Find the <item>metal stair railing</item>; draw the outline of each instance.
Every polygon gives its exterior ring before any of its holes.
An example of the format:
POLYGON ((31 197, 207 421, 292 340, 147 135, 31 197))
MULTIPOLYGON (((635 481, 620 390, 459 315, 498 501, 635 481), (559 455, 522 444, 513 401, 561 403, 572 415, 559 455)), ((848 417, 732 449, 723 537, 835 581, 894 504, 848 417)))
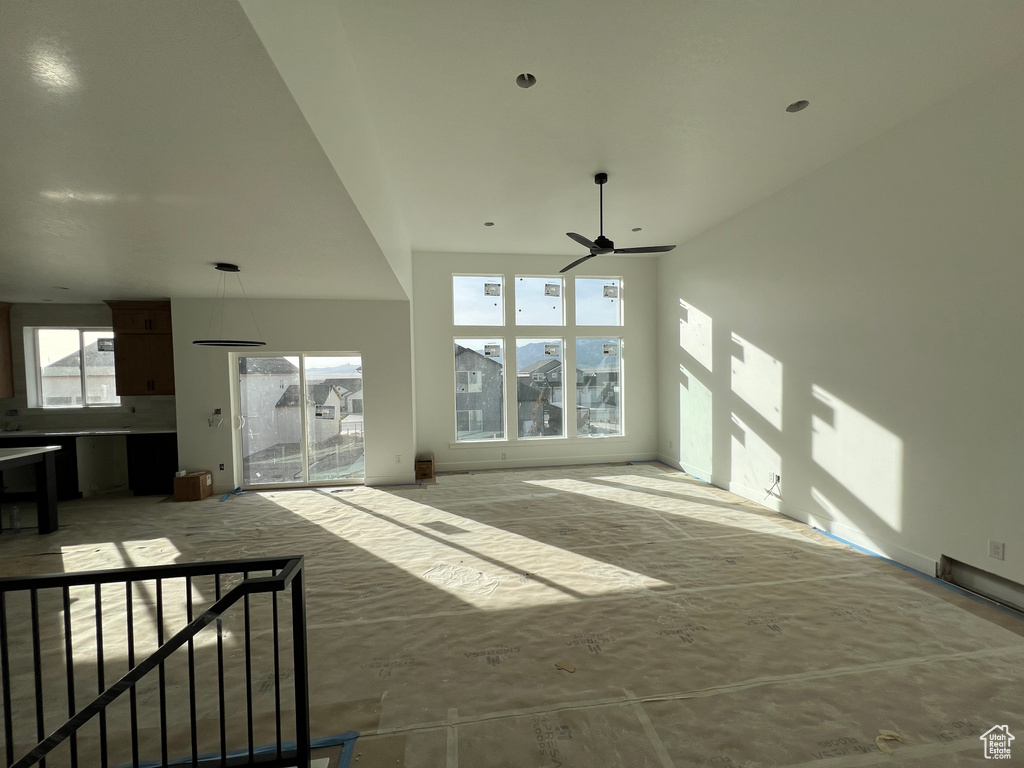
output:
MULTIPOLYGON (((123 694, 129 694, 131 766, 154 765, 264 766, 271 768, 310 765, 310 735, 308 665, 302 555, 131 568, 0 579, 0 679, 2 694, 5 764, 10 768, 46 767, 47 757, 62 744, 70 768, 88 764, 109 768, 107 708, 123 694), (257 748, 254 726, 251 596, 269 594, 271 599, 275 738, 272 744, 257 748), (29 708, 25 696, 13 699, 12 661, 23 661, 29 650, 23 646, 20 659, 11 659, 12 628, 25 622, 13 620, 10 597, 27 592, 32 664, 32 696, 35 718, 35 746, 15 761, 15 713, 29 708), (245 682, 246 747, 228 750, 223 619, 226 612, 242 603, 245 682), (213 754, 200 754, 197 720, 196 663, 195 638, 208 626, 217 623, 216 650, 219 747, 213 754), (95 667, 98 695, 82 708, 77 707, 75 641, 72 623, 71 588, 91 587, 95 614, 95 667), (171 752, 178 747, 169 743, 166 663, 175 651, 187 646, 190 754, 183 758, 171 752), (124 647, 128 671, 107 688, 104 684, 104 630, 103 585, 123 584, 125 612, 124 647), (63 623, 64 674, 44 676, 39 597, 58 589, 63 623), (294 748, 283 740, 281 646, 278 594, 290 589, 292 662, 293 660, 294 748), (139 703, 135 686, 154 670, 158 673, 159 709, 159 758, 142 757, 139 736, 139 703), (135 587, 141 582, 155 582, 156 650, 136 663, 135 603, 146 598, 135 587), (170 580, 184 580, 186 625, 165 640, 166 601, 164 585, 170 580), (56 680, 66 687, 67 720, 47 735, 43 690, 56 680), (99 720, 98 759, 79 756, 79 729, 97 716, 99 720), (213 577, 213 603, 198 616, 193 616, 193 589, 198 580, 213 577), (241 579, 222 595, 222 583, 240 575, 241 579)), ((55 644, 47 637, 51 656, 55 644)))

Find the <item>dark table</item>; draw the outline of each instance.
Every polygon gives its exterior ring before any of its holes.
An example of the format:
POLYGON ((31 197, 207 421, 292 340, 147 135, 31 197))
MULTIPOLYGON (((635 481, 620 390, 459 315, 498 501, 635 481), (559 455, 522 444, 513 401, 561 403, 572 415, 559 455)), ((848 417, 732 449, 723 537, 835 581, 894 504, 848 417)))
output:
POLYGON ((6 469, 35 463, 36 483, 36 501, 39 535, 55 532, 58 528, 56 473, 55 454, 62 447, 52 446, 9 448, 0 448, 0 472, 6 469))

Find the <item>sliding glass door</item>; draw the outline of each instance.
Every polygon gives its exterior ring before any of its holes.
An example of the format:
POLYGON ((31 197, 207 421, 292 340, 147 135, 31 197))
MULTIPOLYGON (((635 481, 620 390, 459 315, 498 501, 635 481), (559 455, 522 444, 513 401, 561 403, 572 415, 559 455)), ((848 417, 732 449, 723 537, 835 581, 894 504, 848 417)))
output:
POLYGON ((362 365, 360 355, 299 355, 290 356, 245 356, 238 359, 239 396, 243 487, 362 482, 364 473, 362 365))

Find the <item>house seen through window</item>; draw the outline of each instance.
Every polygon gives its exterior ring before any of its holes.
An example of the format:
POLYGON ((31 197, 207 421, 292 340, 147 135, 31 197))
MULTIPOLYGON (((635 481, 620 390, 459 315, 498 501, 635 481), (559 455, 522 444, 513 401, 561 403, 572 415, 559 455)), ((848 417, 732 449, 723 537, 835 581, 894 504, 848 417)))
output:
POLYGON ((30 393, 30 403, 43 407, 78 407, 119 405, 121 399, 116 395, 115 380, 114 339, 112 328, 37 328, 33 330, 35 374, 29 378, 36 383, 35 392, 30 393))

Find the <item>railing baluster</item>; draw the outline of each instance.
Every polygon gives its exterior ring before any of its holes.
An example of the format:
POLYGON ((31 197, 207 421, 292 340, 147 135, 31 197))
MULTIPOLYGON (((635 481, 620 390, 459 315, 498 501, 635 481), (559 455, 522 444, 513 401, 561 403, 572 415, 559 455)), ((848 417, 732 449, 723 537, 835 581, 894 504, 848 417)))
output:
MULTIPOLYGON (((158 673, 161 756, 162 765, 166 765, 168 761, 167 720, 166 713, 166 678, 165 661, 160 661, 158 673)), ((158 647, 162 646, 164 642, 163 589, 163 579, 159 578, 156 581, 156 609, 157 639, 158 647)))
MULTIPOLYGON (((127 581, 125 594, 126 600, 126 618, 128 665, 130 671, 135 665, 135 648, 133 618, 133 585, 132 581, 127 581)), ((129 691, 130 719, 132 762, 133 768, 138 768, 139 764, 137 693, 136 686, 132 685, 129 691)))
POLYGON ((7 592, 0 592, 0 682, 2 682, 2 695, 4 714, 4 726, 6 761, 7 765, 11 765, 14 761, 14 748, 13 725, 11 702, 11 688, 10 665, 8 650, 8 634, 6 602, 7 592))
MULTIPOLYGON (((95 596, 94 600, 96 620, 96 628, 98 693, 102 694, 105 690, 104 677, 104 665, 103 624, 101 584, 97 583, 95 587, 95 596)), ((101 764, 102 768, 108 768, 108 759, 106 717, 106 710, 101 710, 99 714, 100 750, 101 764)))
MULTIPOLYGON (((276 732, 276 755, 280 760, 282 753, 281 694, 280 679, 279 636, 278 605, 278 594, 275 590, 272 594, 273 653, 274 657, 275 714, 276 732)), ((272 575, 277 576, 277 570, 273 569, 272 575)))
MULTIPOLYGON (((34 674, 37 735, 38 741, 42 741, 45 737, 45 729, 43 699, 42 667, 39 631, 39 619, 38 590, 32 589, 30 593, 32 645, 34 674)), ((44 758, 40 763, 41 768, 45 768, 46 764, 44 758)))
MULTIPOLYGON (((251 644, 250 619, 250 600, 247 593, 243 598, 244 604, 245 663, 246 685, 248 754, 251 763, 254 756, 254 735, 252 687, 251 644)), ((249 571, 244 571, 243 576, 243 582, 249 578, 249 571)))
MULTIPOLYGON (((221 758, 223 765, 227 760, 227 747, 226 724, 224 672, 223 651, 223 620, 218 616, 217 623, 217 647, 218 673, 218 691, 220 738, 221 758)), ((221 596, 221 574, 216 574, 215 579, 215 600, 219 600, 221 596)))
POLYGON ((310 768, 310 726, 306 624, 304 593, 304 575, 301 567, 295 574, 292 580, 292 617, 294 672, 293 671, 296 720, 296 765, 300 768, 310 768))
MULTIPOLYGON (((73 717, 76 712, 76 705, 72 635, 70 592, 69 587, 63 586, 62 592, 64 623, 66 670, 68 701, 68 718, 73 717)), ((78 768, 77 734, 72 734, 70 738, 71 768, 78 768)))
MULTIPOLYGON (((194 641, 191 637, 188 641, 188 671, 189 689, 191 742, 192 758, 193 766, 198 764, 198 731, 195 685, 195 670, 194 641)), ((187 619, 188 623, 192 623, 193 615, 192 582, 192 576, 187 576, 186 581, 186 599, 187 619)))

